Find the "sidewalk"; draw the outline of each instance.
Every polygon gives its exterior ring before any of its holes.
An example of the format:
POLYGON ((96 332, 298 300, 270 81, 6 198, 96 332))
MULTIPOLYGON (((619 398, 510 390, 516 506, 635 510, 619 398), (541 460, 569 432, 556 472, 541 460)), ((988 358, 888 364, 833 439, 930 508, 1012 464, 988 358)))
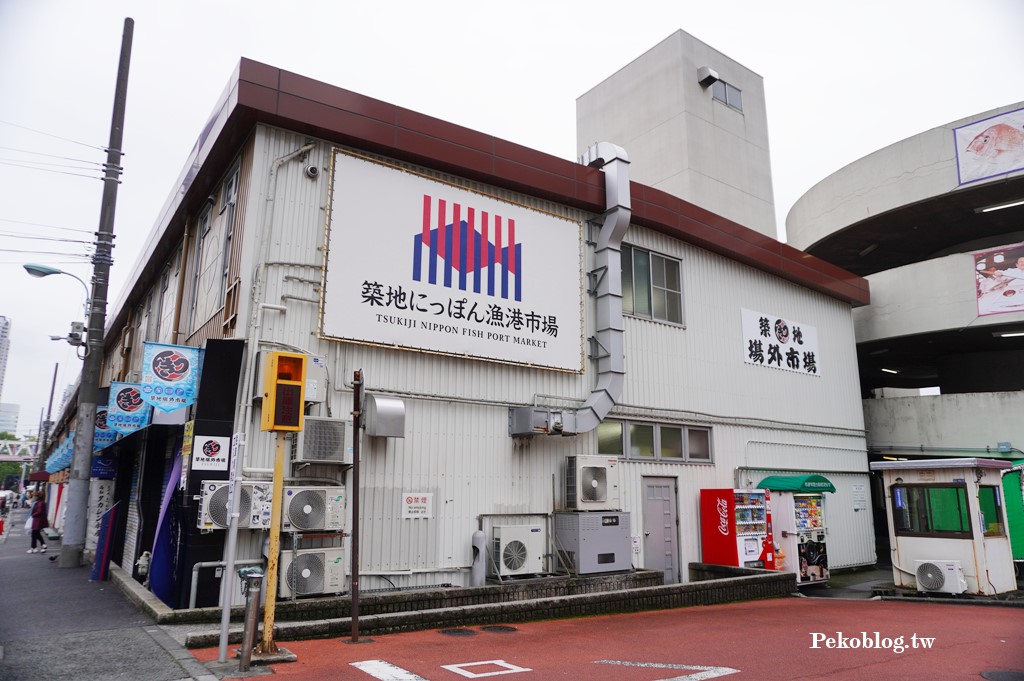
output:
POLYGON ((11 512, 0 540, 0 590, 3 615, 0 619, 0 681, 108 681, 115 679, 126 681, 216 681, 218 677, 132 605, 111 582, 90 582, 91 567, 60 568, 50 558, 60 555, 60 540, 49 542, 47 553, 29 554, 30 538, 22 530, 28 509, 18 509, 11 512))

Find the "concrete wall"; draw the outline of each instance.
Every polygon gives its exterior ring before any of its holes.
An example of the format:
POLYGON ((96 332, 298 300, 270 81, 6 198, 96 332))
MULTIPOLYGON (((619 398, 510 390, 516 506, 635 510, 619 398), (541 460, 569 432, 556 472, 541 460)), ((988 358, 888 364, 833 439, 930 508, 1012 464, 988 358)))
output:
POLYGON ((864 400, 864 414, 869 448, 885 445, 977 448, 989 446, 995 449, 998 442, 1009 442, 1015 447, 1024 449, 1024 392, 990 392, 864 400))
POLYGON ((773 238, 777 238, 763 79, 757 74, 683 31, 678 31, 577 99, 577 148, 581 152, 596 141, 610 141, 623 147, 630 156, 632 180, 661 189, 773 238), (711 89, 702 87, 697 80, 697 68, 706 65, 717 72, 722 80, 742 90, 742 113, 712 98, 711 89))
MULTIPOLYGON (((786 219, 787 242, 797 249, 806 250, 822 239, 851 225, 878 214, 949 192, 958 186, 954 129, 978 120, 1020 108, 1024 103, 1016 103, 934 128, 879 150, 848 165, 822 180, 808 191, 794 204, 786 219)), ((876 292, 872 284, 872 296, 876 292)))

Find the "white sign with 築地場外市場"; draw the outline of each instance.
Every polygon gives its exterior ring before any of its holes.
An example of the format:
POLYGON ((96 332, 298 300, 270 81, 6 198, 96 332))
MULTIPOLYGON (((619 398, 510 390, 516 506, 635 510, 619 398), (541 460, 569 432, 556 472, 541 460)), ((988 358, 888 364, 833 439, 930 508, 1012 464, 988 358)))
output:
POLYGON ((582 262, 581 223, 337 150, 334 155, 326 279, 323 293, 321 334, 328 338, 578 372, 583 369, 582 262))
POLYGON ((813 326, 774 315, 741 308, 744 362, 751 364, 814 376, 821 376, 821 371, 817 329, 813 326))

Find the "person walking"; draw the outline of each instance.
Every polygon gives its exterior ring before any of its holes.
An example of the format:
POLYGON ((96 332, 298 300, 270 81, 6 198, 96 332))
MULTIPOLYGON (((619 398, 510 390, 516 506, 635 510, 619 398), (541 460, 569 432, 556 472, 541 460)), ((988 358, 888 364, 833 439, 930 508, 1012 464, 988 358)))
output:
POLYGON ((38 490, 34 495, 35 500, 31 508, 30 516, 32 520, 31 543, 31 548, 26 552, 31 553, 39 553, 47 551, 47 547, 41 531, 49 526, 44 498, 44 492, 38 490), (37 540, 41 548, 37 549, 37 540))

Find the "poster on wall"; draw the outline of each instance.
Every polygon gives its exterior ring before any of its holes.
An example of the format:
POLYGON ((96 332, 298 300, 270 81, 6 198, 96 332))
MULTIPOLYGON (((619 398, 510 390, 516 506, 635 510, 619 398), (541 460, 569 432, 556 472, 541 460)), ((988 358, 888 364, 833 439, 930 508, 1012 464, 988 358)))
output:
POLYGON ((1024 169, 1024 109, 1018 109, 953 129, 954 134, 959 182, 962 185, 987 179, 1024 169))
POLYGON ((335 149, 332 173, 332 194, 325 284, 322 296, 321 336, 334 339, 577 372, 583 369, 583 324, 581 224, 577 222, 335 149))
POLYGON ((191 470, 213 470, 224 471, 228 470, 231 437, 204 436, 197 434, 193 437, 192 453, 190 465, 191 470))
POLYGON ((195 401, 197 390, 199 371, 199 349, 194 347, 153 343, 146 341, 144 347, 141 389, 142 399, 155 408, 165 412, 170 412, 190 405, 195 401))
POLYGON ((821 376, 820 357, 816 327, 779 316, 741 308, 744 359, 745 363, 813 376, 821 376))
POLYGON ((1024 244, 1016 244, 1000 248, 973 254, 977 304, 977 314, 981 316, 1024 311, 1024 244))

